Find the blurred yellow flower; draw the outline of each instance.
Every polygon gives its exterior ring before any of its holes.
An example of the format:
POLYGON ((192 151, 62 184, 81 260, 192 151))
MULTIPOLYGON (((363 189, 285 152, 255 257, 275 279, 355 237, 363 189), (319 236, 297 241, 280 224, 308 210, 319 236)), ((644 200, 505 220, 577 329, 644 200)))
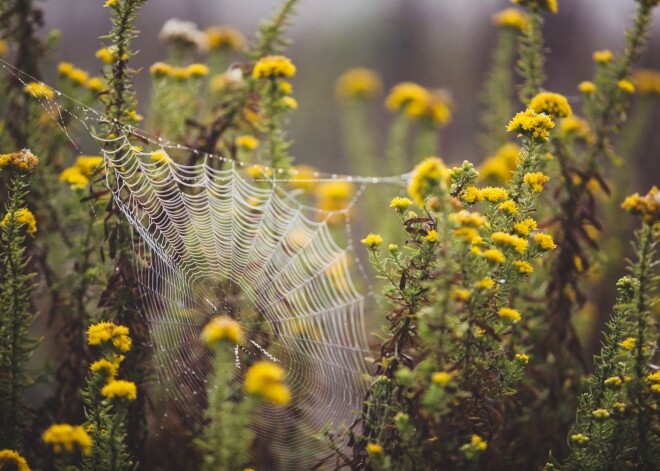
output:
POLYGON ((588 94, 594 93, 596 91, 596 87, 594 83, 589 81, 583 81, 578 85, 578 89, 583 93, 588 94))
POLYGON ((600 63, 607 63, 611 62, 613 58, 613 53, 609 50, 602 50, 598 51, 595 51, 592 56, 594 61, 600 63))
POLYGON ((209 69, 206 65, 199 63, 195 63, 187 66, 186 71, 189 77, 194 78, 201 78, 209 74, 209 69))
POLYGON ((37 98, 42 98, 53 99, 54 93, 52 89, 46 85, 42 83, 38 82, 30 82, 23 87, 24 92, 37 98))
POLYGON ((363 99, 372 99, 378 96, 382 93, 383 87, 380 77, 373 71, 365 68, 353 68, 344 73, 337 81, 336 86, 336 94, 339 99, 343 101, 349 101, 363 99))
POLYGON ((488 260, 500 264, 505 262, 506 258, 502 252, 500 250, 496 249, 489 249, 484 251, 481 255, 487 259, 488 260))
POLYGON ((518 311, 514 309, 506 307, 503 307, 498 310, 498 315, 502 318, 511 322, 515 323, 521 320, 522 317, 518 311))
POLYGON ((58 454, 63 453, 73 453, 78 451, 84 455, 89 455, 91 451, 92 440, 85 430, 80 426, 74 426, 67 424, 56 424, 49 427, 44 433, 42 437, 43 441, 52 447, 54 452, 58 454))
POLYGON ((532 266, 529 262, 525 261, 515 261, 511 264, 516 267, 517 267, 519 272, 522 273, 532 273, 535 271, 534 270, 532 266))
MULTIPOLYGON (((13 217, 18 225, 23 225, 27 226, 26 233, 33 237, 37 230, 36 220, 33 214, 30 210, 26 208, 16 210, 13 214, 13 217)), ((0 226, 7 226, 9 222, 12 217, 12 213, 10 212, 5 215, 3 219, 0 223, 0 226)))
POLYGON ((246 373, 244 385, 245 391, 249 394, 260 396, 267 400, 279 405, 287 405, 291 400, 291 394, 287 386, 283 383, 285 372, 279 365, 270 362, 260 361, 251 366, 246 373))
POLYGON ((556 246, 551 235, 544 233, 536 233, 533 238, 534 242, 535 242, 544 250, 551 250, 556 248, 556 246))
POLYGON ((428 157, 416 166, 412 173, 408 188, 408 192, 412 198, 419 206, 423 206, 425 198, 431 195, 445 192, 450 178, 450 172, 439 157, 428 157))
POLYGON ((546 92, 542 92, 533 97, 529 105, 529 107, 537 113, 544 113, 554 119, 559 118, 564 118, 572 115, 572 110, 566 98, 561 94, 546 92))
POLYGON ((492 20, 495 25, 504 28, 512 28, 521 32, 527 25, 527 17, 523 12, 515 8, 506 8, 493 15, 492 20))
POLYGON ((479 168, 479 178, 483 180, 487 180, 491 179, 499 183, 507 182, 510 178, 517 165, 518 159, 520 152, 520 146, 512 143, 507 143, 498 149, 494 155, 487 158, 479 168))
POLYGON ((206 324, 202 331, 201 338, 208 346, 213 347, 217 345, 222 340, 227 340, 235 344, 239 344, 243 342, 243 328, 239 322, 227 316, 220 316, 214 318, 206 324))
POLYGON ((625 79, 618 81, 617 86, 618 88, 626 93, 631 94, 635 93, 635 85, 630 81, 625 79))
POLYGON ((30 467, 28 466, 27 462, 18 452, 8 449, 0 450, 0 470, 8 470, 23 471, 30 471, 30 467))
POLYGON ((208 41, 209 48, 212 50, 232 50, 239 51, 245 48, 246 40, 242 33, 234 28, 225 26, 215 26, 205 29, 204 32, 208 41))
POLYGON ((635 71, 634 76, 634 82, 640 95, 660 95, 660 72, 646 69, 635 71))

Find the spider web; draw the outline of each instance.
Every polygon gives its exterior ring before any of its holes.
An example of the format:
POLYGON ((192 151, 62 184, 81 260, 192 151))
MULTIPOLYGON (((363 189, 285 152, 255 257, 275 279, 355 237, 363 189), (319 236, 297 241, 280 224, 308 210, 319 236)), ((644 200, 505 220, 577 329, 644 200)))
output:
MULTIPOLYGON (((109 140, 95 134, 94 126, 105 119, 99 112, 79 103, 65 107, 57 103, 62 94, 56 90, 56 100, 41 100, 43 106, 75 146, 79 146, 67 130, 73 117, 99 143, 105 160, 107 183, 115 201, 133 229, 133 249, 137 259, 135 268, 159 382, 185 417, 203 423, 214 356, 199 338, 203 326, 216 315, 229 315, 240 321, 246 333, 246 343, 235 348, 234 362, 226 367, 243 370, 259 358, 276 362, 286 370, 285 381, 292 391, 292 404, 286 407, 262 406, 254 415, 252 427, 262 439, 270 440, 284 457, 278 460, 262 456, 263 450, 253 450, 252 459, 266 469, 310 469, 329 451, 328 444, 311 438, 327 427, 335 429, 351 423, 362 406, 366 384, 363 378, 369 370, 366 358, 370 353, 364 315, 365 299, 352 274, 351 261, 356 262, 361 281, 368 278, 352 243, 350 211, 369 183, 404 184, 407 175, 381 178, 315 173, 307 182, 344 181, 363 185, 344 209, 326 212, 300 203, 285 185, 290 177, 264 166, 262 178, 247 177, 246 164, 157 139, 136 128, 115 122, 122 134, 109 140), (156 162, 150 158, 152 154, 132 145, 136 137, 168 155, 183 151, 196 152, 203 162, 196 165, 181 165, 171 160, 156 162), (337 243, 337 232, 328 222, 338 216, 345 221, 345 240, 337 243)), ((22 78, 5 63, 3 67, 23 82, 22 78)))

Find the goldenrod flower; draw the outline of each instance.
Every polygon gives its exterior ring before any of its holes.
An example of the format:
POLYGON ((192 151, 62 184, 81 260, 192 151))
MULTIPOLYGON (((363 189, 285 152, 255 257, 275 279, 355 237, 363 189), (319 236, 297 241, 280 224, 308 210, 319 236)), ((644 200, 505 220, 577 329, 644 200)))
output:
POLYGON ((278 83, 278 88, 285 94, 291 94, 293 90, 293 85, 289 82, 284 80, 280 80, 278 83))
POLYGON ((575 434, 571 435, 571 441, 575 443, 580 446, 585 446, 589 442, 589 438, 586 436, 582 434, 575 434))
POLYGON ((626 408, 626 404, 619 402, 615 402, 612 404, 612 408, 620 414, 626 413, 625 412, 626 408))
POLYGON ((0 223, 0 226, 7 226, 12 218, 12 213, 14 219, 18 225, 23 225, 27 226, 26 233, 33 237, 37 230, 36 220, 33 214, 28 208, 17 209, 14 213, 8 212, 0 223))
POLYGON ((501 245, 505 245, 515 249, 519 253, 523 253, 527 250, 528 246, 528 241, 519 237, 515 235, 502 232, 494 232, 491 236, 492 240, 496 243, 501 245))
POLYGON ((435 384, 440 385, 438 386, 444 387, 454 378, 455 374, 445 371, 436 372, 432 373, 431 377, 431 381, 435 384))
POLYGON ((513 216, 517 214, 518 210, 516 203, 512 200, 507 200, 499 204, 498 209, 500 210, 508 213, 508 214, 513 216))
POLYGON ((380 455, 384 453, 384 448, 380 445, 375 443, 369 442, 366 446, 367 453, 371 456, 380 455))
POLYGON ((43 441, 52 447, 54 452, 58 454, 63 453, 73 453, 78 451, 85 456, 91 453, 92 440, 82 426, 74 426, 67 424, 56 424, 49 427, 44 433, 42 437, 43 441))
POLYGON ((101 359, 94 362, 90 365, 90 370, 96 373, 101 371, 108 380, 112 380, 116 377, 118 368, 118 364, 111 362, 106 359, 101 359))
POLYGON ((486 187, 481 190, 481 195, 487 200, 494 203, 501 201, 507 200, 507 193, 504 188, 496 187, 486 187))
POLYGON ((216 346, 221 340, 227 340, 235 344, 241 344, 243 341, 243 328, 239 322, 227 316, 220 316, 212 319, 204 328, 201 335, 202 340, 209 346, 212 347, 216 346))
POLYGON ((92 91, 97 93, 103 91, 105 88, 105 80, 100 77, 91 77, 84 85, 85 85, 85 87, 92 91))
POLYGON ((485 290, 491 289, 495 286, 495 282, 492 278, 488 277, 486 277, 482 279, 475 283, 475 289, 487 289, 485 290))
POLYGON ((294 110, 298 109, 298 103, 296 99, 292 97, 288 96, 284 96, 281 101, 284 105, 289 108, 294 110))
POLYGON ((637 339, 633 337, 629 337, 624 340, 620 342, 619 341, 619 346, 623 348, 624 350, 628 350, 629 351, 636 347, 637 341, 637 339))
POLYGON ((344 73, 337 81, 336 86, 336 94, 339 99, 343 101, 348 101, 364 99, 371 99, 375 98, 381 94, 383 90, 383 86, 380 77, 374 71, 364 68, 353 68, 344 73))
POLYGON ((245 150, 252 150, 256 149, 259 145, 259 141, 255 137, 248 135, 243 135, 238 137, 237 137, 235 142, 238 147, 245 150))
POLYGON ((211 50, 232 50, 239 51, 245 48, 246 40, 242 33, 233 28, 224 26, 216 26, 207 28, 204 32, 207 38, 209 46, 211 50))
MULTIPOLYGON (((114 46, 105 47, 100 49, 95 52, 95 57, 99 59, 104 63, 110 65, 118 58, 118 54, 117 47, 113 45, 114 46)), ((123 59, 125 60, 128 58, 128 54, 124 53, 123 59)))
POLYGON ((522 318, 520 314, 517 310, 505 307, 499 308, 498 315, 503 319, 505 319, 514 323, 518 322, 522 318))
POLYGON ((183 82, 187 80, 190 76, 189 77, 188 69, 183 67, 173 67, 170 73, 170 77, 179 82, 183 82))
POLYGON ((618 81, 617 86, 620 90, 624 91, 625 93, 632 94, 635 92, 635 88, 634 84, 630 81, 625 79, 618 81))
POLYGON ((389 244, 388 247, 388 251, 392 253, 395 253, 399 251, 399 246, 396 244, 389 244))
POLYGON ((525 354, 515 354, 514 359, 523 364, 527 364, 529 361, 529 356, 525 354))
POLYGON ((461 199, 468 203, 472 204, 476 202, 483 201, 484 196, 481 190, 473 186, 471 186, 466 188, 465 192, 461 195, 461 199))
POLYGON ((451 213, 449 216, 449 220, 460 225, 474 228, 478 228, 482 227, 486 224, 486 220, 480 213, 476 212, 470 212, 466 210, 462 210, 455 213, 451 213))
POLYGON ((621 208, 632 214, 637 215, 642 217, 644 221, 650 224, 660 221, 660 192, 656 186, 653 186, 646 195, 642 197, 637 193, 627 197, 621 205, 621 208))
POLYGON ((538 142, 544 142, 548 140, 550 130, 556 126, 551 118, 544 114, 537 114, 533 109, 528 109, 523 112, 517 113, 507 126, 507 131, 516 133, 520 137, 525 137, 533 139, 538 142))
POLYGON ((30 471, 30 467, 28 466, 27 462, 18 452, 8 449, 0 450, 0 470, 5 470, 26 471, 30 471))
POLYGON ((201 78, 209 74, 209 68, 205 65, 200 63, 196 63, 188 66, 186 69, 188 76, 192 78, 201 78))
POLYGON ((172 163, 172 160, 165 150, 161 149, 156 151, 151 152, 150 157, 151 160, 162 164, 168 164, 172 163))
POLYGON ((578 89, 583 93, 587 94, 591 94, 595 92, 596 90, 596 86, 593 82, 587 81, 583 81, 578 85, 578 89))
POLYGON ((173 71, 173 67, 163 62, 156 62, 149 69, 152 76, 156 78, 161 78, 166 77, 171 75, 173 71))
POLYGON ((552 250, 556 248, 556 244, 555 244, 551 235, 546 233, 536 233, 533 238, 534 242, 538 244, 543 250, 552 250))
POLYGON ((527 17, 523 12, 515 8, 507 8, 493 15, 492 20, 495 25, 504 28, 512 28, 521 32, 527 25, 527 17))
POLYGON ((544 113, 554 119, 559 118, 564 118, 572 115, 572 110, 566 98, 561 94, 546 92, 541 92, 532 98, 529 107, 537 113, 544 113))
POLYGON ((23 87, 24 92, 36 98, 42 98, 53 99, 54 93, 52 89, 46 85, 42 83, 38 82, 30 82, 23 87))
POLYGON ((80 171, 84 175, 89 176, 93 175, 95 170, 103 164, 103 157, 97 156, 82 155, 77 157, 75 165, 80 171))
POLYGON ((107 383, 101 390, 101 394, 108 399, 114 399, 118 398, 130 401, 136 400, 137 396, 137 388, 135 383, 133 382, 122 380, 114 380, 107 383))
POLYGON ((485 451, 487 448, 487 443, 478 435, 474 434, 471 438, 470 445, 472 448, 478 451, 485 451))
POLYGON ((518 222, 513 225, 514 230, 515 230, 522 235, 527 236, 533 231, 537 229, 537 224, 535 220, 530 218, 527 218, 518 222))
POLYGON ((660 396, 660 384, 652 384, 650 388, 651 392, 656 395, 660 396))
POLYGON ((410 207, 413 203, 409 198, 401 197, 394 197, 390 202, 390 207, 394 208, 397 211, 402 213, 410 207))
POLYGON ((538 193, 542 191, 545 184, 551 179, 541 172, 535 172, 533 173, 528 173, 524 175, 523 179, 525 183, 531 186, 533 191, 538 193))
POLYGON ((616 388, 622 385, 623 382, 621 378, 617 376, 613 377, 611 377, 604 380, 604 385, 607 386, 611 388, 616 388))
POLYGON ((39 158, 28 149, 24 149, 20 151, 8 154, 4 154, 0 155, 0 170, 10 166, 18 170, 26 172, 32 172, 39 164, 39 158))
POLYGON ((438 241, 438 234, 436 230, 432 230, 428 231, 426 236, 424 236, 424 239, 429 242, 434 243, 438 241))
POLYGON ((383 240, 381 236, 377 234, 371 233, 367 236, 367 237, 361 240, 361 243, 373 250, 382 244, 383 240))
POLYGON ((260 361, 251 366, 246 373, 244 386, 246 393, 260 396, 267 400, 279 405, 287 405, 291 400, 291 394, 287 386, 283 383, 285 372, 280 366, 270 362, 260 361))
POLYGON ((563 136, 567 138, 578 139, 588 143, 593 142, 593 137, 590 126, 585 120, 573 115, 569 116, 561 121, 561 131, 563 136))
POLYGON ((394 86, 386 98, 385 105, 388 110, 397 112, 400 111, 405 111, 405 108, 412 103, 427 103, 430 99, 430 92, 423 87, 413 82, 404 82, 394 86))
POLYGON ((517 267, 519 272, 522 273, 533 273, 534 271, 533 267, 532 266, 529 262, 523 261, 515 261, 511 264, 516 267, 517 267))
MULTIPOLYGON (((351 183, 343 181, 332 181, 321 183, 315 186, 315 196, 317 200, 317 208, 326 211, 339 211, 346 208, 355 191, 354 187, 351 183)), ((328 219, 331 224, 337 223, 341 217, 328 219)))
POLYGON ((497 249, 490 249, 483 251, 482 255, 488 260, 500 264, 505 262, 506 258, 503 253, 499 250, 497 249))
POLYGON ((465 301, 469 299, 471 295, 471 291, 467 289, 458 288, 454 288, 451 292, 451 296, 453 300, 460 301, 465 301))
POLYGON ((77 166, 73 166, 65 169, 60 173, 59 178, 60 181, 70 184, 72 189, 83 189, 89 184, 89 180, 87 176, 85 176, 77 166))
POLYGON ((88 345, 101 345, 110 341, 114 347, 123 352, 129 351, 131 347, 131 340, 129 336, 129 329, 126 327, 121 325, 117 325, 111 322, 102 322, 89 326, 87 333, 88 341, 88 345))
POLYGON ((656 371, 652 373, 651 373, 647 376, 647 380, 653 382, 660 382, 660 371, 656 371))
POLYGON ((479 168, 479 178, 483 180, 488 180, 492 179, 499 183, 503 183, 509 180, 513 172, 516 168, 520 152, 520 146, 512 143, 507 143, 498 149, 494 155, 487 158, 479 168))
POLYGON ((635 71, 634 76, 634 82, 640 95, 660 95, 660 72, 646 69, 635 71))
POLYGON ((283 56, 266 56, 257 62, 254 67, 252 75, 254 79, 267 78, 293 77, 296 73, 296 68, 288 58, 283 56))
POLYGON ((105 4, 104 3, 104 7, 110 8, 118 4, 120 0, 107 0, 105 4))
POLYGON ((557 14, 558 10, 557 0, 511 0, 513 3, 534 8, 538 8, 557 14))
POLYGON ((613 53, 609 50, 602 50, 598 51, 595 51, 592 56, 594 61, 600 63, 607 63, 611 62, 613 58, 613 53))
POLYGON ((592 416, 596 419, 600 420, 604 420, 610 417, 610 412, 604 409, 597 409, 592 412, 592 416))
POLYGON ((408 188, 408 192, 416 203, 420 206, 424 206, 424 199, 433 194, 437 194, 446 191, 447 185, 450 178, 450 170, 448 170, 441 159, 436 157, 429 157, 417 165, 413 171, 408 188))

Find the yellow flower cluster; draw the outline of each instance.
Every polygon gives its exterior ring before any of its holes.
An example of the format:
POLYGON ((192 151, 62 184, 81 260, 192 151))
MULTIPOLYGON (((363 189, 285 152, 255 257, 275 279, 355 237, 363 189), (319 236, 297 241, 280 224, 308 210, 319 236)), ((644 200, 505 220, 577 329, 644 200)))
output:
POLYGON ((493 203, 496 203, 507 199, 507 193, 505 189, 500 187, 486 187, 480 190, 481 195, 487 200, 493 203))
POLYGON ((416 166, 412 173, 408 188, 408 192, 418 205, 423 206, 425 198, 435 193, 440 193, 445 191, 451 175, 450 170, 447 169, 442 159, 435 157, 428 157, 416 166))
POLYGON ((534 242, 538 244, 543 250, 551 250, 556 248, 556 246, 551 235, 544 233, 536 233, 533 238, 534 242))
POLYGON ((432 230, 428 231, 426 236, 424 236, 424 239, 429 242, 434 243, 438 241, 438 232, 435 230, 432 230))
POLYGON ((0 39, 0 58, 5 56, 7 53, 9 49, 7 41, 0 39))
POLYGON ((129 336, 129 330, 126 326, 117 325, 111 322, 100 322, 89 327, 87 332, 88 344, 94 346, 101 345, 110 341, 114 347, 123 352, 126 352, 130 350, 132 342, 129 336))
POLYGON ((287 57, 274 55, 272 56, 267 56, 259 60, 255 65, 251 76, 255 79, 266 78, 272 78, 291 77, 296 74, 296 68, 293 64, 287 57))
POLYGON ((611 62, 613 58, 613 53, 609 50, 602 50, 598 51, 595 51, 592 56, 593 60, 598 63, 607 63, 611 62))
POLYGON ((259 141, 255 137, 248 135, 241 135, 236 138, 235 142, 237 147, 244 150, 252 150, 256 149, 259 145, 259 141))
POLYGON ((530 185, 532 188, 533 192, 539 193, 539 192, 543 191, 545 184, 551 179, 541 172, 535 172, 533 173, 528 173, 524 175, 523 179, 525 184, 530 185))
POLYGON ((30 82, 23 87, 24 92, 36 98, 46 98, 50 100, 54 98, 54 93, 52 89, 46 85, 40 82, 30 82))
POLYGON ((638 92, 642 95, 660 95, 660 72, 652 70, 637 70, 634 75, 634 79, 638 92))
POLYGON ((124 399, 130 401, 137 399, 137 388, 135 383, 123 380, 111 380, 101 390, 101 394, 108 399, 124 399))
POLYGON ((435 384, 440 385, 438 386, 444 387, 454 378, 455 374, 450 372, 445 371, 433 372, 431 376, 431 381, 435 384))
POLYGON ((384 448, 380 445, 375 443, 369 442, 366 446, 367 453, 371 456, 380 455, 384 453, 384 448))
POLYGON ((522 235, 527 236, 533 231, 537 229, 537 224, 535 220, 530 218, 527 218, 514 224, 512 228, 522 235))
POLYGON ((382 244, 383 240, 381 236, 377 234, 371 233, 361 240, 361 243, 373 250, 382 244))
POLYGON ((102 372, 108 381, 112 381, 116 377, 119 365, 106 359, 101 359, 94 362, 90 365, 90 370, 95 373, 102 372))
POLYGON ((517 204, 512 200, 507 200, 503 202, 498 206, 498 209, 507 213, 512 216, 516 215, 518 211, 517 204))
POLYGON ((494 155, 487 158, 478 169, 480 179, 485 180, 493 180, 499 183, 503 183, 509 180, 513 172, 516 168, 520 151, 520 147, 512 143, 507 143, 498 149, 494 155))
POLYGON ((596 87, 594 83, 590 81, 582 81, 578 86, 578 88, 582 93, 587 94, 591 94, 595 92, 596 91, 596 87))
POLYGON ((428 119, 434 124, 441 127, 447 124, 451 119, 451 111, 448 97, 443 93, 439 91, 430 91, 419 85, 412 82, 403 82, 393 87, 386 99, 385 105, 388 110, 395 112, 403 112, 405 116, 414 121, 420 119, 428 119))
POLYGON ((55 453, 70 453, 79 452, 85 455, 89 455, 91 450, 92 440, 82 426, 74 426, 67 424, 56 424, 49 427, 44 433, 42 437, 43 441, 52 447, 55 453))
MULTIPOLYGON (((342 181, 330 181, 317 184, 314 190, 314 194, 316 198, 316 207, 326 212, 340 211, 345 209, 353 196, 355 191, 354 187, 350 182, 342 181)), ((341 213, 336 213, 328 219, 328 224, 338 224, 343 220, 341 213)))
POLYGON ((641 196, 637 193, 627 197, 621 205, 621 208, 631 213, 642 217, 644 221, 650 224, 654 224, 660 221, 660 192, 656 186, 653 186, 645 196, 641 196))
POLYGON ((624 79, 619 81, 618 80, 617 86, 619 89, 626 93, 631 94, 635 93, 635 86, 631 81, 624 79))
POLYGON ((353 68, 341 75, 336 84, 336 96, 343 101, 348 101, 364 99, 372 99, 380 95, 383 90, 382 82, 379 76, 371 70, 364 68, 353 68))
POLYGON ((511 264, 516 267, 517 267, 519 272, 522 273, 533 273, 534 271, 533 267, 532 266, 529 262, 523 261, 515 261, 511 264))
POLYGON ((202 331, 201 338, 208 346, 213 347, 223 340, 227 340, 235 344, 239 344, 243 342, 243 329, 240 323, 233 319, 227 316, 220 316, 214 318, 206 324, 202 331))
POLYGON ((399 212, 403 212, 409 208, 413 203, 409 198, 401 197, 394 197, 390 202, 390 207, 394 208, 395 210, 399 212))
POLYGON ((527 364, 529 361, 529 356, 525 354, 515 354, 514 358, 518 361, 523 364, 527 364))
POLYGON ((62 62, 58 64, 58 73, 69 80, 74 84, 80 86, 84 86, 93 90, 97 89, 100 84, 101 90, 103 87, 103 83, 99 77, 90 78, 88 73, 81 69, 75 67, 72 63, 66 62, 62 62))
POLYGON ((29 149, 24 149, 20 151, 8 154, 4 154, 0 155, 0 170, 10 166, 21 171, 32 172, 39 164, 39 158, 32 153, 29 149))
POLYGON ((575 434, 571 435, 571 441, 581 446, 585 445, 589 442, 589 438, 586 436, 580 433, 581 434, 575 434))
POLYGON ((93 175, 95 170, 103 164, 103 158, 99 156, 80 155, 76 160, 74 165, 65 169, 60 173, 59 178, 60 181, 70 184, 72 189, 84 189, 89 183, 89 177, 93 175))
POLYGON ((562 120, 561 125, 561 132, 564 137, 567 138, 577 139, 584 142, 592 143, 594 138, 589 125, 585 120, 574 115, 572 115, 562 120))
POLYGON ((526 137, 534 140, 538 142, 544 142, 548 140, 550 130, 556 126, 551 118, 544 114, 539 114, 530 108, 522 112, 517 113, 507 126, 507 131, 516 133, 520 137, 526 137))
POLYGON ((515 235, 502 232, 494 232, 491 236, 492 239, 496 244, 508 246, 514 249, 519 253, 523 253, 527 250, 528 246, 528 241, 515 235))
MULTIPOLYGON (((118 52, 117 47, 113 45, 113 46, 101 48, 95 52, 95 57, 99 59, 104 63, 108 65, 113 64, 118 58, 118 52)), ((128 60, 128 54, 124 52, 123 60, 128 60)))
POLYGON ((470 447, 476 450, 477 451, 482 452, 486 450, 487 448, 487 443, 479 436, 475 434, 471 436, 470 447))
POLYGON ((466 210, 462 210, 455 213, 451 213, 448 219, 459 227, 454 232, 455 237, 464 237, 468 242, 476 244, 480 242, 480 238, 477 229, 484 226, 486 224, 486 220, 479 212, 469 212, 466 210))
POLYGON ((250 367, 246 373, 244 387, 246 392, 249 394, 260 396, 267 400, 279 405, 287 405, 291 400, 291 394, 288 387, 283 383, 285 372, 281 367, 274 363, 262 361, 256 363, 250 367))
POLYGON ((558 10, 557 0, 510 0, 514 3, 524 6, 528 6, 532 8, 537 8, 545 10, 557 14, 558 10))
POLYGON ((495 282, 492 278, 488 277, 486 277, 482 279, 475 283, 475 288, 478 289, 491 289, 495 286, 495 282))
POLYGON ((619 346, 626 350, 630 351, 631 350, 635 347, 637 343, 637 339, 633 337, 629 337, 624 340, 620 342, 619 341, 619 346))
POLYGON ((554 119, 559 118, 564 118, 572 115, 572 110, 566 98, 560 94, 548 92, 542 92, 533 97, 529 105, 529 107, 537 113, 544 113, 554 119))
POLYGON ((451 297, 456 301, 465 301, 469 299, 471 295, 471 291, 467 289, 458 288, 454 288, 451 293, 451 297))
POLYGON ((516 310, 511 308, 503 307, 499 309, 498 314, 503 319, 516 323, 522 319, 521 314, 516 310))
POLYGON ((210 50, 232 50, 239 51, 244 49, 246 44, 246 40, 242 33, 233 28, 224 26, 214 26, 208 28, 203 32, 205 33, 208 43, 210 50))
POLYGON ((495 263, 501 264, 505 262, 506 258, 504 255, 500 250, 496 249, 489 249, 484 251, 483 251, 482 255, 486 259, 495 263))
POLYGON ((150 72, 153 77, 158 79, 161 78, 170 78, 179 81, 184 81, 190 79, 198 79, 208 75, 209 71, 208 67, 206 65, 198 63, 192 64, 186 67, 174 67, 162 62, 156 62, 150 68, 150 72))
POLYGON ((5 470, 26 471, 30 471, 30 467, 28 465, 26 460, 20 454, 15 451, 7 449, 2 449, 4 450, 0 450, 0 470, 5 470))
MULTIPOLYGON (((13 214, 14 219, 18 225, 23 225, 27 226, 26 233, 33 237, 37 230, 36 220, 33 214, 30 210, 26 208, 16 210, 13 214)), ((0 224, 0 226, 7 226, 9 223, 13 213, 7 213, 0 224)))
POLYGON ((527 17, 523 12, 515 8, 506 8, 493 15, 492 20, 495 25, 504 28, 512 28, 515 30, 522 31, 527 25, 527 17))

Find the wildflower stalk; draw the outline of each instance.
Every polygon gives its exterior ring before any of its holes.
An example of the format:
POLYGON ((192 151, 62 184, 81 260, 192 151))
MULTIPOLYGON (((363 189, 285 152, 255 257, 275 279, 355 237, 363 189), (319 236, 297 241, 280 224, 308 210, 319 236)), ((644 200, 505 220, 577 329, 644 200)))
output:
POLYGON ((295 13, 295 8, 299 0, 284 0, 281 7, 273 16, 270 21, 264 22, 259 29, 256 40, 256 44, 248 56, 254 59, 259 59, 279 51, 282 47, 287 45, 288 41, 282 36, 291 22, 291 18, 295 13))
POLYGON ((28 259, 26 251, 25 225, 18 220, 18 214, 25 206, 29 175, 16 172, 11 175, 8 186, 9 193, 6 208, 6 218, 0 226, 0 264, 3 268, 0 274, 0 363, 2 374, 0 374, 0 441, 4 447, 18 448, 22 442, 25 429, 26 411, 23 396, 24 392, 31 382, 27 374, 27 363, 32 353, 40 342, 30 336, 29 329, 36 316, 30 310, 30 298, 33 288, 31 281, 33 274, 27 273, 28 259))
POLYGON ((533 97, 541 91, 544 82, 546 78, 544 70, 545 59, 544 50, 544 42, 541 29, 543 21, 542 16, 537 6, 531 5, 527 7, 528 15, 528 21, 519 40, 519 58, 518 63, 519 73, 524 81, 519 91, 519 99, 523 105, 527 105, 533 97))
POLYGON ((437 127, 429 123, 422 123, 418 129, 413 144, 413 148, 414 162, 415 164, 427 157, 438 155, 440 146, 437 127))
POLYGON ((406 169, 408 164, 406 151, 407 141, 410 129, 410 120, 402 113, 398 113, 395 117, 391 125, 389 132, 386 156, 388 167, 388 171, 392 174, 398 174, 403 173, 406 169))

